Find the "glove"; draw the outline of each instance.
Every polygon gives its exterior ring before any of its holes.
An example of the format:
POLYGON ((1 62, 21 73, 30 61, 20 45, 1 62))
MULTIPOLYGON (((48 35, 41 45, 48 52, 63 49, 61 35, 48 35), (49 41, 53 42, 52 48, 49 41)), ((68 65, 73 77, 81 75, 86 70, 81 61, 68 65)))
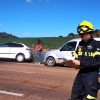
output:
POLYGON ((73 62, 73 60, 68 60, 64 62, 63 63, 71 67, 76 69, 80 69, 83 68, 83 67, 75 65, 73 62))

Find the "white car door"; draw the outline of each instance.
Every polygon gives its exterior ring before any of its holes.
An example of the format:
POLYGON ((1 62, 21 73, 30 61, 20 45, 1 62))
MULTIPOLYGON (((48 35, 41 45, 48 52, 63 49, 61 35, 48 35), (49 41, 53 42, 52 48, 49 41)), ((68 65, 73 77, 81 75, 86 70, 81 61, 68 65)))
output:
POLYGON ((61 46, 61 50, 60 48, 59 52, 57 56, 58 56, 58 59, 62 59, 64 56, 68 56, 73 57, 73 53, 75 50, 77 46, 77 41, 74 41, 66 43, 62 48, 61 46))
POLYGON ((5 42, 4 44, 1 44, 0 47, 0 58, 8 58, 10 50, 10 46, 9 48, 8 46, 5 42))
POLYGON ((9 54, 9 58, 15 59, 16 58, 16 54, 19 53, 20 53, 24 50, 22 50, 23 45, 15 43, 8 43, 9 47, 11 47, 10 53, 9 54))

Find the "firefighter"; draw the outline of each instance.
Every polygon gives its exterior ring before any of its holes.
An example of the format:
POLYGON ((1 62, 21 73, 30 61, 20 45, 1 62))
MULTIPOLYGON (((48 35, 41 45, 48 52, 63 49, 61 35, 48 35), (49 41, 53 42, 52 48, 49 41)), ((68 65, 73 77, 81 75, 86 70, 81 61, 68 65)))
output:
POLYGON ((73 60, 73 63, 78 66, 80 66, 84 67, 80 69, 75 79, 72 89, 71 100, 96 100, 98 91, 98 89, 96 90, 91 89, 93 88, 94 84, 98 84, 98 76, 100 75, 98 75, 100 63, 100 48, 99 43, 95 40, 94 40, 92 35, 93 35, 94 28, 92 24, 93 23, 91 23, 87 21, 84 21, 77 27, 77 31, 79 35, 80 35, 82 39, 79 44, 76 51, 74 53, 75 60, 73 60))

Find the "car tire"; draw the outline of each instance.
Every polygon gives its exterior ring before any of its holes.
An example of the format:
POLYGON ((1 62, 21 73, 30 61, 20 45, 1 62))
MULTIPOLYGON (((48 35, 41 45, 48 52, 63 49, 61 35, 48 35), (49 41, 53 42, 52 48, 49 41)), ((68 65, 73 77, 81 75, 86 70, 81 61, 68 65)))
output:
POLYGON ((46 65, 50 67, 54 67, 56 63, 55 58, 53 57, 48 57, 46 60, 46 65))
POLYGON ((32 59, 28 61, 28 63, 32 63, 33 61, 33 59, 32 59))
POLYGON ((21 63, 24 62, 25 58, 23 54, 18 54, 16 57, 17 62, 21 63))

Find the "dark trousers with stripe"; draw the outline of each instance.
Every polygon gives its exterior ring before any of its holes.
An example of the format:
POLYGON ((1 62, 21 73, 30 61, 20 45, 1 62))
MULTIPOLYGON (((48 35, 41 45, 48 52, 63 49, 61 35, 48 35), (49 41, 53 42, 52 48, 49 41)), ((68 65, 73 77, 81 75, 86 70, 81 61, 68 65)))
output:
POLYGON ((95 99, 91 99, 87 97, 90 96, 94 98, 98 98, 97 97, 98 90, 94 90, 92 89, 95 83, 98 83, 98 71, 92 72, 81 73, 80 70, 78 74, 79 75, 77 75, 72 88, 71 100, 97 100, 95 99))

